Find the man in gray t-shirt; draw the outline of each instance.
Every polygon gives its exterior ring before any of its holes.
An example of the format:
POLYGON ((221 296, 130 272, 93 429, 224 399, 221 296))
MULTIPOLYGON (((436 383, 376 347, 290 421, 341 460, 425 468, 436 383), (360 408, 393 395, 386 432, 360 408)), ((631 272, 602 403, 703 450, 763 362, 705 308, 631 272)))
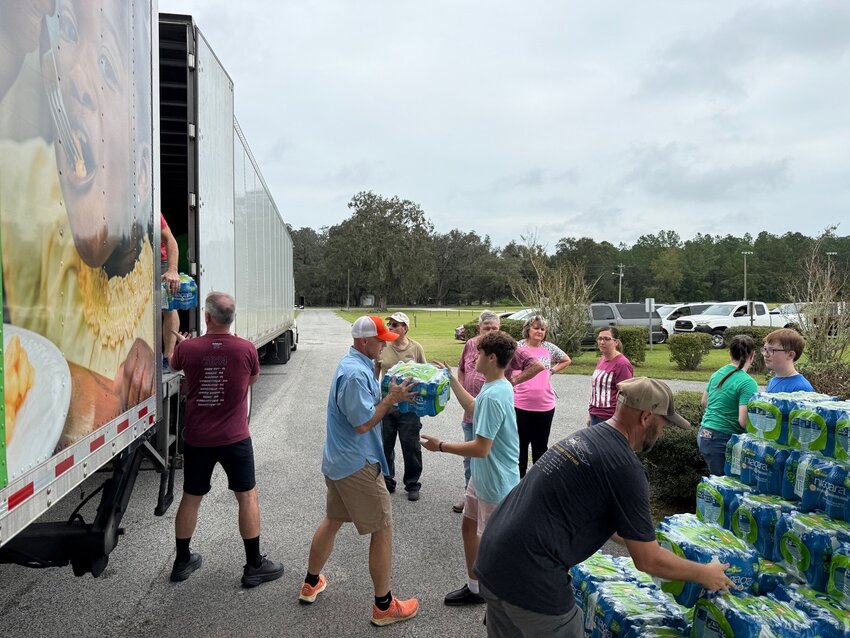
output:
POLYGON ((487 636, 542 635, 583 637, 582 618, 573 600, 568 569, 586 559, 611 538, 626 545, 638 569, 662 578, 698 582, 710 591, 735 587, 720 563, 705 565, 681 559, 657 544, 650 512, 648 484, 645 471, 635 453, 649 450, 662 433, 665 422, 681 427, 691 427, 674 409, 671 390, 661 381, 641 377, 622 381, 615 416, 596 427, 584 429, 552 446, 538 461, 493 513, 483 534, 474 570, 479 579, 481 592, 487 603, 487 636))

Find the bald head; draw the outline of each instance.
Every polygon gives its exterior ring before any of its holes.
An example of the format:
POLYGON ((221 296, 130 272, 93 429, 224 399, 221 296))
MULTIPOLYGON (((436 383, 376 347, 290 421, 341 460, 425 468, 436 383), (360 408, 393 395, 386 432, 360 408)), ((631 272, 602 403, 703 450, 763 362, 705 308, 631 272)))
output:
POLYGON ((230 295, 226 293, 216 291, 212 291, 207 296, 205 300, 205 312, 209 317, 211 321, 223 327, 230 326, 234 321, 236 307, 234 298, 230 295))

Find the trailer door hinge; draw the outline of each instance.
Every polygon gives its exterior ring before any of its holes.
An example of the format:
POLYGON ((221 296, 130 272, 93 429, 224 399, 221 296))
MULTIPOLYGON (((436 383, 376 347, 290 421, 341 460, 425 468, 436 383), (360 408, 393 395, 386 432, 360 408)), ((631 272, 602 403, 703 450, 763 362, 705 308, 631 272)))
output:
POLYGON ((191 192, 189 194, 189 203, 190 207, 196 207, 197 203, 196 194, 191 192))
POLYGON ((192 53, 188 53, 187 56, 187 65, 190 70, 194 70, 196 68, 195 55, 192 53))
POLYGON ((196 137, 196 125, 192 123, 188 124, 188 135, 190 139, 195 139, 196 137))

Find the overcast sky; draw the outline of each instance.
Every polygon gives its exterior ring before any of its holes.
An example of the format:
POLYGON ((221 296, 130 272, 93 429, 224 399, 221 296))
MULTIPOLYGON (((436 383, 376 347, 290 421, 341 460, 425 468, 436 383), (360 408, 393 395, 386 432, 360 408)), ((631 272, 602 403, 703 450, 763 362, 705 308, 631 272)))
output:
POLYGON ((631 243, 640 235, 670 228, 687 240, 698 232, 715 234, 799 231, 811 235, 844 219, 838 234, 850 232, 850 1, 650 1, 634 2, 403 0, 159 0, 161 12, 191 13, 235 82, 236 113, 284 218, 295 227, 333 225, 348 217, 347 201, 361 189, 418 202, 441 233, 456 228, 489 234, 497 246, 534 232, 551 249, 565 235, 631 243))

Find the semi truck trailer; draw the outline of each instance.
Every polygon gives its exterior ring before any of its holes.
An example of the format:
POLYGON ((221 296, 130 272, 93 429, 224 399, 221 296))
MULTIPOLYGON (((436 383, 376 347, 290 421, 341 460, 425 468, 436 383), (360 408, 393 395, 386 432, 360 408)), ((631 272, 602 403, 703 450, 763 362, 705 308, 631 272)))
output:
MULTIPOLYGON (((160 211, 182 244, 181 266, 196 281, 201 301, 210 290, 233 293, 239 309, 234 330, 257 345, 265 363, 286 363, 297 345, 291 237, 234 115, 234 84, 191 16, 159 15, 156 0, 71 0, 53 3, 0 3, 2 54, 0 61, 0 250, 2 254, 3 413, 0 417, 0 561, 36 567, 72 565, 75 574, 101 575, 123 531, 121 521, 141 467, 159 472, 160 490, 150 515, 163 515, 171 504, 181 447, 181 376, 162 367, 160 211), (61 509, 67 515, 59 521, 51 514, 61 509)), ((198 334, 205 330, 202 308, 181 313, 181 329, 198 334)))

